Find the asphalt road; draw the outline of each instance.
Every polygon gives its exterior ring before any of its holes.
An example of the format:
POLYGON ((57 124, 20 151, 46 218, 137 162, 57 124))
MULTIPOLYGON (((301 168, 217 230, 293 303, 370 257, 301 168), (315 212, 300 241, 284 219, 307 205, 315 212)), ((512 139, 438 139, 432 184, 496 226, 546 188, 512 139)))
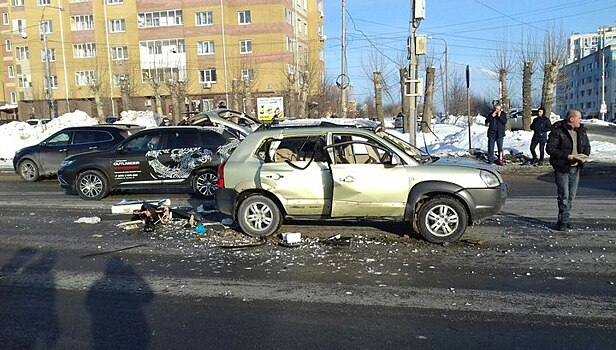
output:
MULTIPOLYGON (((213 225, 204 237, 184 228, 184 219, 157 228, 154 234, 121 230, 114 225, 129 218, 110 214, 109 206, 123 198, 135 199, 169 197, 173 205, 195 208, 204 202, 183 193, 146 194, 133 192, 114 195, 100 202, 86 202, 62 192, 53 179, 29 184, 8 173, 0 176, 0 348, 140 349, 271 348, 399 349, 404 348, 571 349, 614 348, 616 344, 616 264, 616 227, 613 177, 593 173, 583 177, 573 216, 578 227, 569 233, 554 232, 551 227, 556 208, 552 178, 549 174, 506 175, 511 194, 502 213, 469 228, 462 241, 444 246, 425 243, 405 224, 344 222, 321 224, 298 222, 285 224, 280 232, 301 232, 305 242, 297 249, 280 246, 277 236, 260 246, 242 249, 224 249, 220 247, 249 241, 232 230, 213 225), (77 224, 75 219, 95 216, 102 220, 96 224, 77 224), (349 239, 334 245, 323 238, 337 234, 349 239)), ((220 219, 215 213, 205 216, 210 220, 220 219)))

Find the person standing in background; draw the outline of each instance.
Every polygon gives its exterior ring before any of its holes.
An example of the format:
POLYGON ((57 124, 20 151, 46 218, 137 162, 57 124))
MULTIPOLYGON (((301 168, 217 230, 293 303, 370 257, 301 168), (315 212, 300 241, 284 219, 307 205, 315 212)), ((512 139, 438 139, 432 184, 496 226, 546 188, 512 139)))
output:
POLYGON ((545 146, 547 142, 548 137, 547 135, 551 128, 551 122, 549 118, 545 115, 545 111, 543 107, 540 107, 537 112, 537 117, 531 122, 530 129, 534 132, 531 141, 530 147, 530 151, 532 156, 531 165, 535 165, 542 166, 544 159, 544 152, 545 146), (537 160, 537 155, 535 150, 537 145, 539 145, 540 156, 537 160))
POLYGON ((505 135, 505 129, 507 121, 507 114, 503 111, 501 105, 497 104, 493 112, 486 117, 485 123, 488 127, 487 137, 488 135, 488 159, 489 163, 495 163, 503 166, 502 155, 503 157, 503 142, 505 135), (497 159, 494 153, 494 143, 496 142, 499 156, 497 159))
POLYGON ((564 120, 559 121, 554 124, 549 135, 546 150, 550 157, 550 163, 554 169, 555 181, 557 188, 558 218, 556 226, 557 230, 562 231, 566 231, 572 228, 570 217, 573 201, 576 195, 579 179, 580 170, 584 161, 581 155, 590 156, 591 149, 586 129, 581 123, 582 118, 580 112, 576 110, 569 110, 564 120))

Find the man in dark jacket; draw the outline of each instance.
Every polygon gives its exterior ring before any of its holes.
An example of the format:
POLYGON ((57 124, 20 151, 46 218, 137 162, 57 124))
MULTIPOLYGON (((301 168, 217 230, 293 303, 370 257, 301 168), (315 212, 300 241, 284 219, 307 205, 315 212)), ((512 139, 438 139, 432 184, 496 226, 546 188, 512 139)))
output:
POLYGON ((530 146, 530 150, 532 157, 531 164, 535 164, 540 166, 543 165, 544 157, 544 151, 548 136, 548 132, 551 128, 551 122, 549 118, 544 115, 545 111, 543 107, 540 107, 537 112, 537 117, 531 122, 530 129, 534 132, 532 137, 530 146), (540 157, 541 158, 537 159, 537 155, 535 150, 537 145, 539 145, 540 157))
POLYGON ((569 110, 564 120, 555 123, 552 127, 548 140, 546 150, 550 157, 550 163, 554 169, 555 179, 557 187, 558 216, 557 229, 560 231, 566 231, 572 227, 570 220, 570 213, 572 208, 572 204, 576 194, 579 181, 579 173, 584 161, 582 155, 590 155, 591 149, 586 129, 581 123, 582 118, 580 112, 576 110, 569 110))
POLYGON ((495 163, 497 159, 494 154, 494 143, 496 142, 499 154, 498 164, 502 166, 503 144, 503 140, 505 136, 505 129, 507 121, 507 114, 503 111, 501 105, 497 104, 494 111, 486 117, 485 123, 488 127, 487 137, 488 135, 488 161, 491 163, 495 163))

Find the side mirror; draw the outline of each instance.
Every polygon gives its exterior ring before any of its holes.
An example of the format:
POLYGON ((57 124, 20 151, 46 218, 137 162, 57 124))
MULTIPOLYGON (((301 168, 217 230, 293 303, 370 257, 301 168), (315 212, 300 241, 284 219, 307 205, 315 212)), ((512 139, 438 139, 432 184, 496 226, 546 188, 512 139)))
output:
POLYGON ((124 147, 125 146, 120 145, 122 146, 118 146, 116 150, 116 152, 122 154, 126 153, 126 151, 124 147))
POLYGON ((401 161, 398 155, 393 153, 391 153, 390 156, 390 163, 392 166, 396 166, 401 163, 401 161))

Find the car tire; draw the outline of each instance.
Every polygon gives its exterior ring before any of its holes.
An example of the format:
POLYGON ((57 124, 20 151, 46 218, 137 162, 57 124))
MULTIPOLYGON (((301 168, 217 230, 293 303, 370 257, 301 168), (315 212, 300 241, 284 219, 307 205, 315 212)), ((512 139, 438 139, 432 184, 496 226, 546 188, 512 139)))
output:
POLYGON ((275 233, 281 225, 282 219, 282 215, 279 208, 273 200, 261 195, 253 195, 243 200, 238 207, 237 217, 237 221, 242 231, 248 235, 254 237, 265 237, 275 233))
POLYGON ((105 175, 99 171, 95 170, 89 170, 78 174, 76 185, 76 190, 80 198, 87 200, 100 200, 109 194, 109 184, 105 175))
POLYGON ((31 182, 37 181, 39 178, 39 170, 37 165, 31 160, 27 159, 19 162, 19 173, 22 178, 26 181, 31 182))
POLYGON ((468 215, 466 210, 460 201, 454 198, 446 196, 437 196, 427 200, 419 209, 417 220, 417 225, 420 235, 430 242, 435 243, 453 242, 459 239, 465 231, 468 223, 468 215))
POLYGON ((193 183, 193 191, 200 196, 206 198, 212 198, 217 190, 218 182, 218 174, 212 170, 206 170, 198 173, 194 176, 193 183))

